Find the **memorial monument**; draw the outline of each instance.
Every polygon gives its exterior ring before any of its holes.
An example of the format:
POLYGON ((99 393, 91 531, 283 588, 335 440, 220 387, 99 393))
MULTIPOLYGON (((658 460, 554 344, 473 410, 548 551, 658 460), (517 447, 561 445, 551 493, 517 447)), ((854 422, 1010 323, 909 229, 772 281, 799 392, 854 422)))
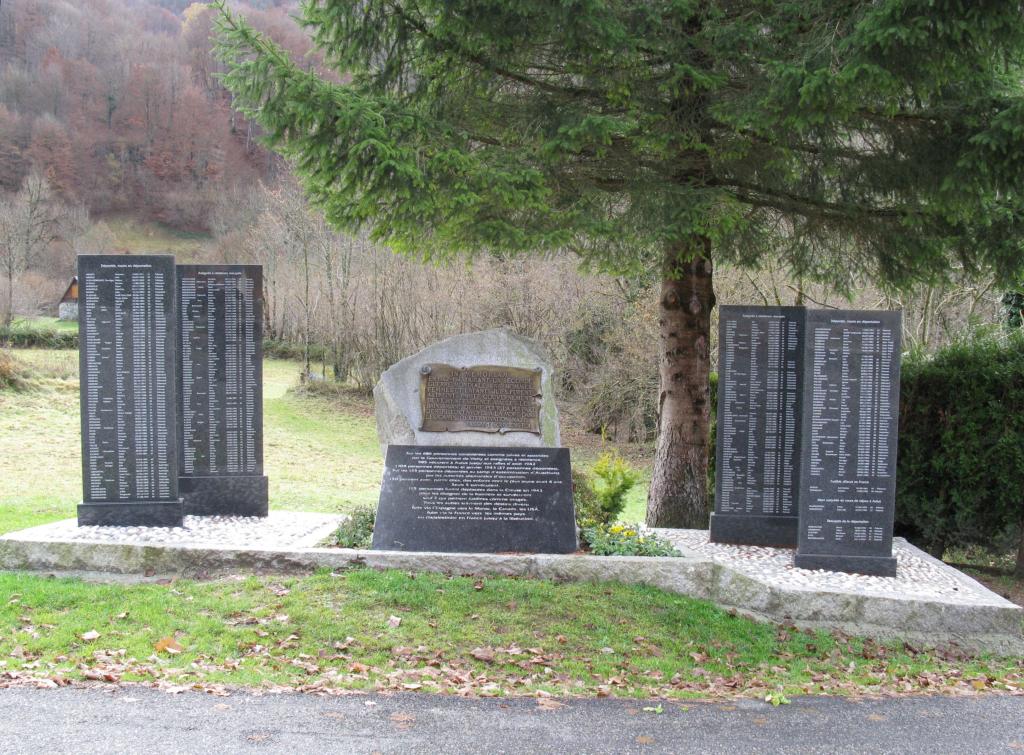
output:
POLYGON ((177 265, 178 344, 178 464, 179 486, 187 514, 212 515, 268 516, 268 481, 263 471, 262 370, 262 267, 257 265, 177 265))
POLYGON ((78 507, 79 525, 181 526, 184 506, 178 494, 176 378, 174 262, 173 256, 105 256, 83 255, 78 257, 83 501, 78 507))
POLYGON ((711 542, 796 547, 798 530, 797 485, 800 462, 799 436, 802 398, 804 307, 765 307, 720 305, 719 310, 719 352, 715 508, 710 521, 711 542))
POLYGON ((504 329, 452 337, 398 363, 385 372, 374 391, 379 436, 387 457, 373 537, 373 549, 457 552, 526 552, 569 553, 577 549, 569 451, 559 447, 558 413, 554 403, 552 369, 542 352, 533 344, 504 329))
POLYGON ((793 565, 803 568, 822 569, 895 577, 897 560, 892 556, 892 536, 894 520, 900 365, 901 319, 900 312, 870 311, 812 310, 807 311, 804 382, 805 403, 802 420, 799 539, 793 565))
POLYGON ((710 522, 711 542, 796 547, 795 566, 894 576, 897 564, 891 553, 894 516, 901 322, 899 312, 827 310, 807 310, 801 307, 720 307, 718 406, 715 509, 710 522))
POLYGON ((375 413, 382 454, 389 444, 408 445, 443 445, 556 447, 560 445, 558 410, 554 402, 553 369, 545 354, 538 346, 505 328, 456 336, 432 345, 394 365, 384 372, 374 390, 375 413), (499 416, 491 410, 504 405, 499 416), (424 398, 429 412, 424 416, 424 398))

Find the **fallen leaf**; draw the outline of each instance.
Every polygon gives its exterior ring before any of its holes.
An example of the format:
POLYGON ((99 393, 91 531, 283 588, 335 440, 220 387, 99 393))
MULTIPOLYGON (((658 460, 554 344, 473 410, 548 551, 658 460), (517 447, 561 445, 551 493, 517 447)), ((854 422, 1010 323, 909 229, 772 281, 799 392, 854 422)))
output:
POLYGON ((87 641, 93 641, 97 639, 101 636, 100 633, 94 630, 90 630, 81 635, 81 639, 87 641))
POLYGON ((489 663, 494 661, 494 650, 490 648, 485 648, 477 647, 470 651, 470 655, 478 660, 489 663))
POLYGON ((635 743, 642 745, 646 745, 653 744, 654 740, 652 737, 644 735, 640 735, 635 738, 635 743))
POLYGON ((401 618, 393 615, 388 618, 388 624, 390 627, 397 628, 401 623, 401 618))
POLYGON ((550 697, 539 697, 537 700, 537 707, 542 710, 556 710, 564 707, 564 704, 550 697))
POLYGON ((176 641, 175 637, 169 636, 163 638, 156 643, 155 643, 154 647, 157 652, 165 652, 172 655, 181 653, 183 649, 182 645, 176 641))
POLYGON ((403 683, 403 688, 407 690, 417 690, 422 688, 422 684, 416 683, 403 683))
POLYGON ((479 580, 475 582, 473 586, 474 590, 479 591, 483 589, 484 587, 484 582, 483 580, 479 580))
POLYGON ((665 711, 661 703, 656 706, 651 706, 643 707, 643 711, 657 714, 661 714, 665 711))

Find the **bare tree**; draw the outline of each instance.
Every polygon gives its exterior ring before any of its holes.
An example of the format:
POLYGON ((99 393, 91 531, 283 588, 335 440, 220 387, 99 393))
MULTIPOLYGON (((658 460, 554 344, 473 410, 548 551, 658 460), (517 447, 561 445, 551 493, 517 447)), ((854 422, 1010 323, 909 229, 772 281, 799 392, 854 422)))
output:
POLYGON ((20 190, 14 194, 0 197, 0 269, 6 281, 7 293, 6 305, 3 314, 3 325, 9 326, 13 318, 14 285, 18 278, 29 266, 37 255, 59 236, 60 222, 64 209, 54 197, 52 190, 45 178, 33 172, 25 180, 20 190))

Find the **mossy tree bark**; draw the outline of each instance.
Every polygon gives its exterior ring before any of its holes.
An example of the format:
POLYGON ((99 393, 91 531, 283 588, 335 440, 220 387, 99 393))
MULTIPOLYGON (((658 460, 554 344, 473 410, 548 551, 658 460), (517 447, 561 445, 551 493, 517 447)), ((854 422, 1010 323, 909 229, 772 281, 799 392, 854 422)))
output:
POLYGON ((646 522, 649 526, 703 528, 708 525, 709 508, 707 490, 710 408, 709 378, 710 316, 715 303, 710 243, 708 238, 696 238, 670 244, 665 248, 662 289, 659 308, 660 358, 659 429, 653 475, 649 491, 646 522))

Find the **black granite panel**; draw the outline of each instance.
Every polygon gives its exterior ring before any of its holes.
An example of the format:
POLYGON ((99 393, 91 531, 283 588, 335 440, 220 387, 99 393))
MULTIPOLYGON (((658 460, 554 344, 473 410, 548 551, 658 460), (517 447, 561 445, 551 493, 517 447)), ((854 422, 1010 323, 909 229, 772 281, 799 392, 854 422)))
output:
POLYGON ((893 573, 892 545, 895 493, 900 362, 901 316, 900 312, 872 311, 809 310, 807 316, 804 389, 806 400, 803 419, 799 541, 795 566, 879 574, 893 573))
POLYGON ((84 502, 78 505, 78 526, 134 526, 157 527, 180 527, 183 523, 182 501, 170 502, 172 503, 147 501, 143 502, 124 501, 116 503, 93 503, 84 502))
POLYGON ((169 256, 124 255, 112 256, 83 255, 78 258, 80 347, 80 379, 83 479, 83 504, 80 508, 80 523, 173 526, 181 523, 181 503, 178 497, 176 442, 174 259, 169 256))
POLYGON ((263 469, 262 413, 262 267, 257 265, 178 265, 177 270, 177 290, 179 321, 178 395, 181 414, 179 424, 179 471, 188 513, 228 514, 254 510, 267 511, 266 484, 261 482, 263 469), (235 485, 218 482, 218 478, 250 478, 235 485))
POLYGON ((802 307, 723 306, 719 307, 719 364, 715 511, 711 519, 710 537, 713 542, 796 547, 798 524, 797 486, 800 463, 799 433, 802 404, 803 342, 806 310, 802 307))
POLYGON ((373 549, 410 551, 572 553, 577 547, 569 453, 566 448, 411 446, 390 445, 388 449, 373 539, 373 549))
POLYGON ((179 489, 185 504, 185 514, 190 515, 213 516, 247 516, 264 517, 268 515, 268 480, 267 476, 220 475, 222 476, 187 476, 179 478, 179 489))
POLYGON ((798 529, 798 517, 745 515, 730 515, 713 512, 710 519, 710 542, 727 544, 769 546, 774 547, 795 548, 798 529))
POLYGON ((874 576, 882 576, 893 577, 897 576, 897 559, 891 556, 866 556, 811 554, 802 554, 797 552, 794 557, 794 565, 803 569, 835 571, 874 576))

